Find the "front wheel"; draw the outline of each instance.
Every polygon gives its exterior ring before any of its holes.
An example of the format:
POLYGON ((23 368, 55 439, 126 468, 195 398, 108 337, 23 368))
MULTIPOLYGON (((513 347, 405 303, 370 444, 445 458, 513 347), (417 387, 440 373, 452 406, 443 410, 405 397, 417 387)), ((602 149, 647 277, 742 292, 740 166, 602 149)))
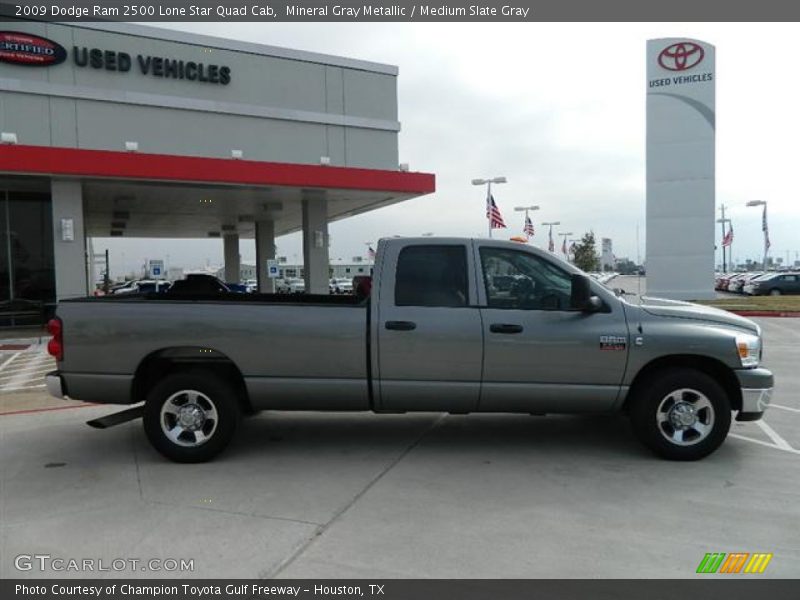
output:
POLYGON ((731 407, 726 392, 715 380, 705 373, 687 368, 674 368, 656 374, 636 391, 631 403, 631 420, 635 433, 642 443, 663 458, 682 461, 697 460, 709 455, 719 447, 727 436, 731 421, 731 407))
POLYGON ((780 289, 773 289, 770 291, 770 295, 773 296, 780 296, 782 293, 780 289))
POLYGON ((199 371, 191 371, 169 375, 153 388, 147 397, 144 408, 143 421, 145 432, 153 447, 164 456, 174 461, 184 463, 195 463, 208 461, 224 450, 233 437, 240 418, 240 412, 235 392, 228 384, 215 375, 199 371))

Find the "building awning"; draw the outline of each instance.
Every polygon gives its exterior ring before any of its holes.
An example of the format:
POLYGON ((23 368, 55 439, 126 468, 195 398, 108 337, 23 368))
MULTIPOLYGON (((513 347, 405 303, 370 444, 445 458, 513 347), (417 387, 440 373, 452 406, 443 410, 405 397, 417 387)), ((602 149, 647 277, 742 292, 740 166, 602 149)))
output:
POLYGON ((266 219, 275 221, 277 235, 299 230, 302 222, 301 200, 322 197, 328 200, 328 216, 331 221, 362 213, 435 191, 435 175, 426 173, 215 158, 19 145, 1 145, 0 150, 0 175, 80 178, 83 182, 87 234, 93 236, 156 237, 215 237, 230 231, 251 238, 255 221, 266 219))

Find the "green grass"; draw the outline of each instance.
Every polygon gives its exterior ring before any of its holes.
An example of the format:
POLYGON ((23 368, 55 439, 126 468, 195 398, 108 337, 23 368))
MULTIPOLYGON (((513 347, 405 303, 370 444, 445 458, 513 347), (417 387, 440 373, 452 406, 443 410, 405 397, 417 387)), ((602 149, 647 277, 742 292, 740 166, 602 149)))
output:
POLYGON ((698 300, 697 303, 708 305, 727 310, 752 310, 778 312, 791 311, 800 311, 800 295, 794 296, 752 296, 730 297, 718 298, 710 300, 698 300))

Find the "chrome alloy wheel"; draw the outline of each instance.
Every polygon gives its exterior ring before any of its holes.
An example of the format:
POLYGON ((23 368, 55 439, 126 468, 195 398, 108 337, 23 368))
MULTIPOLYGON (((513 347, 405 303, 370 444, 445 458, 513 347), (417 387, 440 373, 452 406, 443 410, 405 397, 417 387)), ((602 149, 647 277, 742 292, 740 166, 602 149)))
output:
POLYGON ((210 398, 201 392, 194 390, 182 390, 173 394, 164 402, 160 414, 160 422, 162 430, 168 439, 177 445, 185 447, 197 447, 208 441, 213 435, 217 428, 219 418, 216 406, 210 398))
POLYGON ((715 417, 714 409, 709 399, 702 393, 689 387, 672 391, 662 399, 656 412, 656 419, 658 428, 663 437, 673 444, 681 446, 690 446, 698 443, 705 439, 713 429, 715 417))

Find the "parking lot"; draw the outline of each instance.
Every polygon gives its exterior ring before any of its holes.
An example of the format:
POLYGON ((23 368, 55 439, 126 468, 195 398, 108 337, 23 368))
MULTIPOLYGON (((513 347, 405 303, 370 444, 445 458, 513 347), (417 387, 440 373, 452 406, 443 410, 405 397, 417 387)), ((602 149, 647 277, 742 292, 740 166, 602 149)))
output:
POLYGON ((800 577, 800 398, 796 392, 800 379, 800 319, 757 319, 765 333, 765 363, 777 376, 774 404, 763 422, 734 424, 729 440, 711 457, 696 463, 673 463, 655 459, 634 440, 625 417, 489 416, 263 413, 244 422, 238 439, 219 460, 205 465, 177 465, 164 460, 150 448, 137 421, 101 431, 88 428, 84 421, 116 410, 48 399, 40 387, 42 370, 50 364, 41 347, 0 351, 0 443, 0 577, 271 577, 496 578, 691 577, 707 552, 763 552, 775 555, 764 574, 739 577, 800 577), (141 571, 141 567, 101 572, 17 571, 13 562, 18 555, 46 554, 66 559, 162 559, 193 560, 193 572, 141 571))

